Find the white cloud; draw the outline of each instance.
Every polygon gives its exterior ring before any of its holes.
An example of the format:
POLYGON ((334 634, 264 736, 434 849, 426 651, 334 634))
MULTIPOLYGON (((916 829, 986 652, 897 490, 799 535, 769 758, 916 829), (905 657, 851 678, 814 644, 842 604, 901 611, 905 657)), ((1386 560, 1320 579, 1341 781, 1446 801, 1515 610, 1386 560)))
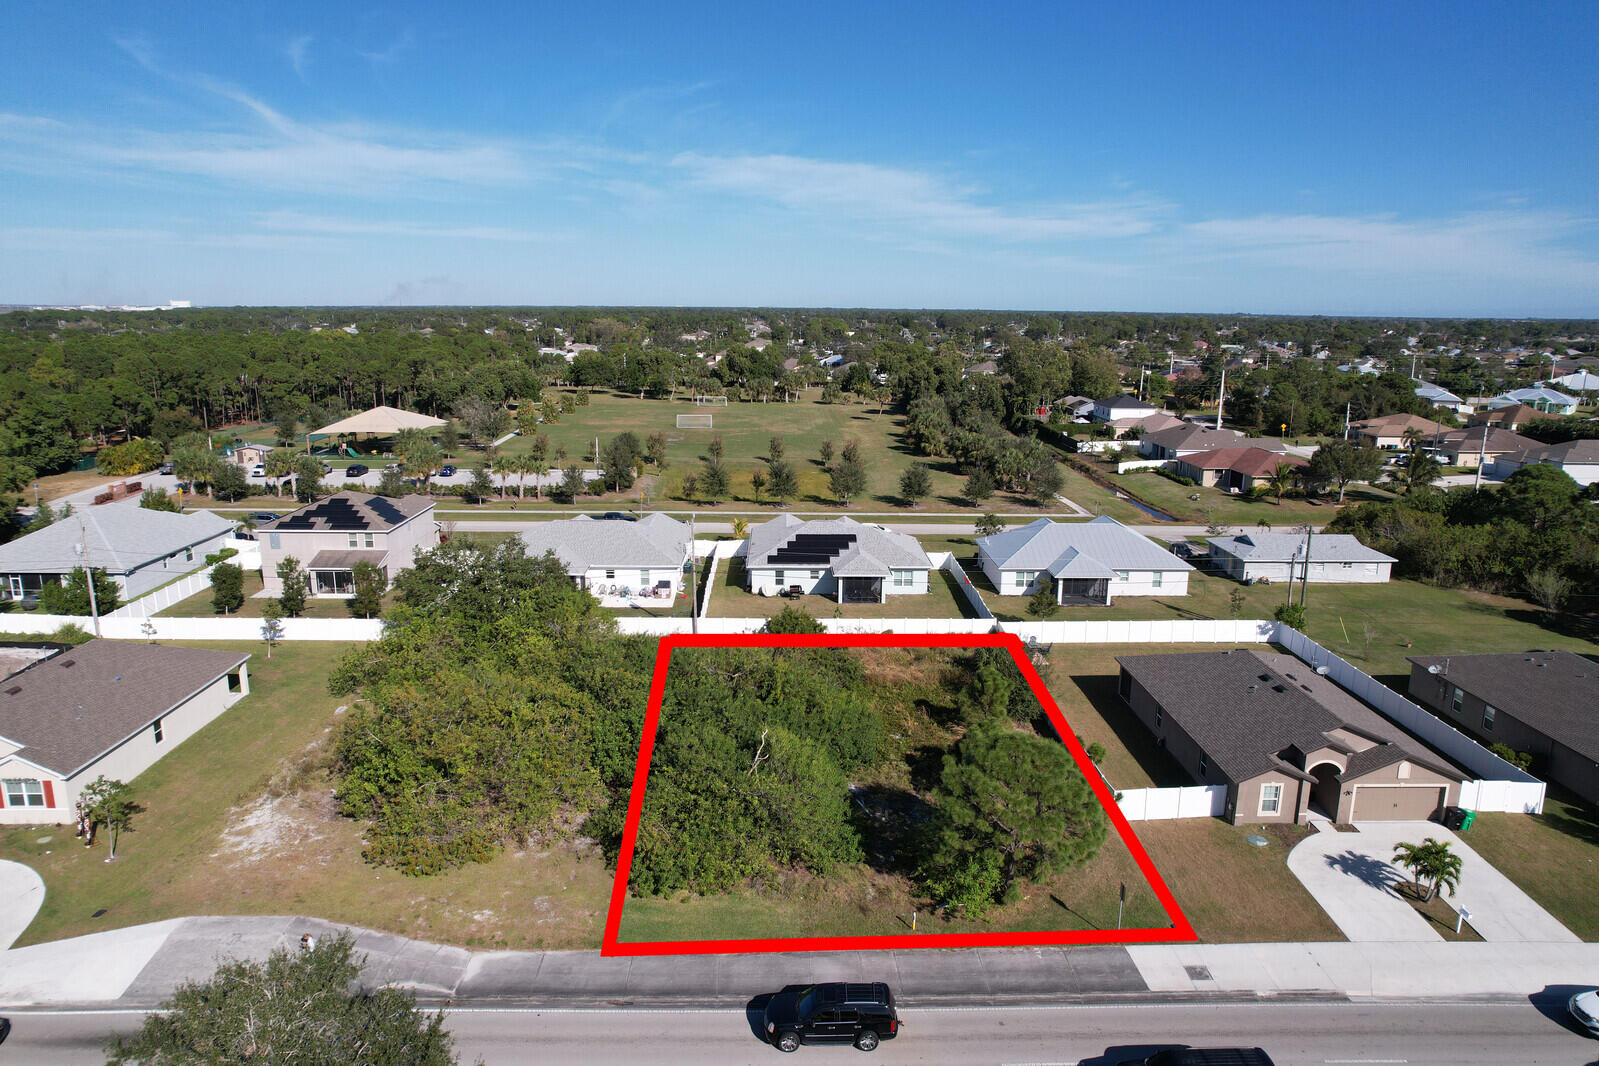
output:
POLYGON ((716 157, 682 152, 671 161, 704 187, 769 200, 797 210, 842 216, 852 220, 873 219, 912 224, 948 235, 980 237, 1009 241, 1075 240, 1136 237, 1153 232, 1167 205, 1146 198, 1057 206, 1049 209, 1014 211, 979 203, 972 189, 958 187, 924 172, 867 163, 826 161, 786 155, 716 157))
POLYGON ((285 47, 285 54, 296 75, 303 81, 305 77, 305 69, 309 62, 309 48, 315 38, 310 34, 302 34, 291 39, 285 47))
POLYGON ((500 227, 484 226, 443 226, 399 220, 364 220, 305 214, 297 211, 283 210, 269 213, 260 217, 258 224, 262 229, 277 232, 325 236, 387 236, 411 238, 511 242, 534 242, 548 239, 546 234, 500 227))

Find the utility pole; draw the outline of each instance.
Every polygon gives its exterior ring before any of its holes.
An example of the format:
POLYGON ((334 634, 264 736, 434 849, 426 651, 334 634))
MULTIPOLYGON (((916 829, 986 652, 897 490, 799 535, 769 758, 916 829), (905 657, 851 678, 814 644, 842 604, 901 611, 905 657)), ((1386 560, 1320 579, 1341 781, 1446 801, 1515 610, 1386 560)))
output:
POLYGON ((86 576, 86 582, 90 603, 90 609, 93 628, 96 637, 101 637, 101 630, 98 613, 94 576, 87 549, 85 528, 81 517, 79 518, 80 536, 79 543, 73 546, 83 562, 86 576))
POLYGON ((1345 428, 1343 438, 1346 442, 1349 438, 1351 403, 1346 400, 1346 407, 1345 428))
POLYGON ((1308 574, 1311 561, 1311 551, 1313 531, 1308 525, 1306 529, 1305 552, 1305 560, 1301 580, 1299 605, 1303 608, 1305 604, 1306 588, 1308 581, 1308 574))
POLYGON ((698 634, 697 593, 697 555, 695 545, 694 516, 691 511, 689 523, 690 527, 690 550, 689 554, 691 593, 691 629, 693 633, 698 634))
POLYGON ((1219 430, 1222 425, 1222 417, 1225 389, 1225 382, 1226 368, 1224 364, 1221 373, 1220 384, 1218 390, 1218 401, 1215 428, 1219 430))
POLYGON ((1474 490, 1480 489, 1482 474, 1482 469, 1485 458, 1486 444, 1486 439, 1489 427, 1486 423, 1480 427, 1482 433, 1479 449, 1479 460, 1475 471, 1474 484, 1474 490))

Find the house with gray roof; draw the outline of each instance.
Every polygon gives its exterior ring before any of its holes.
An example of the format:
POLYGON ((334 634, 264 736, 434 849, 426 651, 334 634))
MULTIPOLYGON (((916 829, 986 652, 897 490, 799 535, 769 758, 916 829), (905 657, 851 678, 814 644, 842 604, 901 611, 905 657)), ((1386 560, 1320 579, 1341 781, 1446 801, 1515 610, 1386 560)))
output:
POLYGON ((1223 817, 1233 823, 1302 823, 1317 815, 1339 823, 1429 819, 1456 802, 1466 773, 1302 661, 1290 655, 1249 650, 1121 656, 1118 694, 1162 749, 1199 784, 1227 786, 1223 817))
POLYGON ((1497 477, 1506 477, 1529 465, 1542 464, 1556 466, 1574 479, 1579 485, 1590 486, 1599 481, 1599 440, 1585 439, 1554 444, 1533 446, 1517 452, 1499 455, 1493 459, 1493 471, 1497 477))
POLYGON ((1561 415, 1575 414, 1579 403, 1579 399, 1544 385, 1537 385, 1512 390, 1492 398, 1487 402, 1490 409, 1526 404, 1538 410, 1561 415))
POLYGON ((1532 773, 1562 786, 1591 803, 1599 803, 1599 662, 1566 650, 1537 652, 1408 657, 1412 665, 1408 689, 1410 696, 1437 716, 1486 744, 1501 743, 1533 757, 1532 773))
POLYGON ((230 544, 235 523, 209 511, 178 513, 145 509, 132 499, 78 510, 52 524, 0 546, 0 600, 34 601, 46 581, 64 582, 68 574, 86 564, 102 570, 121 588, 121 600, 130 600, 204 565, 204 557, 230 544))
POLYGON ((586 515, 536 524, 518 534, 532 556, 553 553, 575 584, 599 596, 654 596, 670 600, 677 596, 693 549, 688 524, 656 512, 635 522, 594 519, 586 515))
POLYGON ((248 654, 96 639, 38 661, 0 682, 0 824, 55 824, 75 821, 74 805, 84 786, 101 776, 128 782, 249 693, 248 654))
POLYGON ((1240 582, 1304 580, 1313 583, 1385 583, 1390 580, 1394 558, 1365 546, 1354 535, 1317 533, 1308 538, 1299 534, 1251 532, 1231 537, 1215 538, 1209 541, 1209 559, 1224 573, 1240 582))
POLYGON ((1415 395, 1437 409, 1448 409, 1460 414, 1471 414, 1475 407, 1457 395, 1439 385, 1422 382, 1414 390, 1415 395))
POLYGON ((1160 408, 1131 395, 1122 394, 1096 400, 1091 416, 1096 421, 1111 422, 1121 419, 1146 417, 1158 413, 1160 408))
POLYGON ((341 491, 257 527, 257 539, 260 544, 264 589, 268 596, 281 596, 283 584, 276 567, 285 558, 294 557, 306 572, 307 592, 314 597, 348 598, 354 595, 353 568, 363 562, 378 566, 389 582, 412 565, 416 553, 438 546, 439 536, 432 499, 416 494, 390 498, 363 492, 341 491))
POLYGON ((1150 458, 1171 460, 1198 452, 1253 447, 1281 453, 1288 451, 1281 439, 1252 437, 1235 430, 1184 422, 1171 427, 1145 433, 1139 444, 1141 454, 1150 458))
POLYGON ((797 586, 804 593, 827 596, 839 603, 884 603, 889 595, 926 594, 932 562, 915 538, 848 518, 805 521, 788 513, 751 528, 745 550, 746 589, 756 595, 774 595, 797 586))
POLYGON ((1056 523, 1043 517, 1020 527, 977 539, 981 569, 1000 596, 1032 595, 1042 588, 1052 588, 1059 605, 1107 605, 1117 595, 1186 596, 1191 565, 1107 515, 1084 523, 1056 523))

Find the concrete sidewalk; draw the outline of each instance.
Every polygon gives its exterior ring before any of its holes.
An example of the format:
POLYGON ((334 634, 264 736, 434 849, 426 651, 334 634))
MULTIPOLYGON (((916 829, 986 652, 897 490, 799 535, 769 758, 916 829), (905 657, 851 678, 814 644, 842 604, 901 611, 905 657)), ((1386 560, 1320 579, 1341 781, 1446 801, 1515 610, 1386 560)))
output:
MULTIPOLYGON (((969 1002, 1041 1002, 1111 996, 1212 993, 1230 996, 1300 994, 1394 997, 1526 994, 1552 984, 1592 984, 1599 972, 1599 945, 1567 943, 1369 943, 1103 946, 603 958, 596 952, 474 952, 353 928, 371 982, 410 988, 426 1001, 582 1006, 625 1004, 644 1006, 734 1005, 788 983, 840 979, 888 981, 906 1003, 969 1002)), ((176 919, 0 953, 0 1007, 112 1005, 139 1008, 156 1005, 183 981, 207 978, 223 957, 262 959, 275 947, 295 947, 304 932, 330 938, 341 926, 297 917, 201 917, 176 919)))
POLYGON ((0 950, 10 947, 31 923, 45 899, 46 887, 38 873, 27 865, 7 860, 0 860, 0 950))

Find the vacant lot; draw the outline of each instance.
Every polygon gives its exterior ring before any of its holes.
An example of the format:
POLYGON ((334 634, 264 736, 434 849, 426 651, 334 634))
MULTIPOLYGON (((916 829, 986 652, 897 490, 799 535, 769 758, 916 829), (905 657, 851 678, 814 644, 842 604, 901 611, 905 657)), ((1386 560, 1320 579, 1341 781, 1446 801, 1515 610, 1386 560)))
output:
MULTIPOLYGON (((721 506, 748 509, 753 505, 777 507, 770 495, 755 496, 749 475, 767 467, 770 438, 782 436, 787 460, 799 477, 799 495, 789 502, 802 507, 837 507, 818 451, 823 441, 832 441, 836 452, 848 441, 858 442, 867 472, 867 492, 851 501, 854 510, 906 507, 906 514, 916 514, 897 493, 900 474, 913 462, 926 462, 932 472, 933 494, 922 505, 933 509, 966 508, 957 495, 965 482, 949 460, 918 459, 903 442, 904 415, 861 403, 822 404, 819 389, 810 389, 794 403, 732 403, 725 407, 696 407, 685 400, 647 399, 601 391, 592 392, 590 404, 562 417, 557 424, 540 426, 554 449, 565 448, 564 464, 583 463, 598 436, 601 447, 619 432, 632 431, 642 440, 658 430, 668 438, 668 467, 657 484, 652 473, 647 495, 658 505, 687 502, 681 492, 683 475, 699 471, 714 437, 722 438, 725 463, 732 477, 732 501, 721 506), (714 429, 676 429, 678 414, 710 414, 714 429)), ((1040 511, 1024 500, 1001 495, 989 502, 990 509, 1040 511)), ((502 447, 503 452, 520 453, 530 448, 527 440, 519 436, 502 447)))
POLYGON ((1593 889, 1599 874, 1599 810, 1551 787, 1541 816, 1495 813, 1479 814, 1471 830, 1464 834, 1463 839, 1581 939, 1591 942, 1599 941, 1599 893, 1593 889))
POLYGON ((105 864, 103 848, 83 849, 67 828, 15 827, 0 831, 0 855, 38 869, 47 886, 46 902, 20 942, 27 944, 188 914, 306 914, 446 943, 525 948, 578 948, 598 945, 611 877, 598 852, 580 845, 535 842, 491 862, 432 878, 411 878, 361 861, 361 826, 337 815, 332 804, 328 745, 338 718, 339 701, 325 694, 327 671, 348 646, 306 642, 281 645, 268 661, 257 644, 206 643, 256 653, 250 663, 252 694, 134 781, 138 801, 146 807, 122 842, 116 864, 105 864))
POLYGON ((958 618, 977 617, 966 597, 956 588, 953 578, 943 570, 933 570, 929 576, 929 593, 920 595, 889 595, 884 603, 840 604, 830 597, 811 594, 792 599, 750 594, 745 588, 745 565, 743 559, 734 558, 721 561, 710 601, 709 616, 738 618, 771 617, 787 606, 794 606, 817 618, 958 618))

